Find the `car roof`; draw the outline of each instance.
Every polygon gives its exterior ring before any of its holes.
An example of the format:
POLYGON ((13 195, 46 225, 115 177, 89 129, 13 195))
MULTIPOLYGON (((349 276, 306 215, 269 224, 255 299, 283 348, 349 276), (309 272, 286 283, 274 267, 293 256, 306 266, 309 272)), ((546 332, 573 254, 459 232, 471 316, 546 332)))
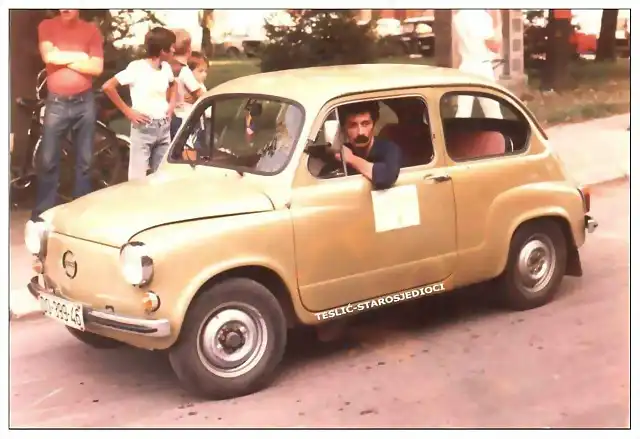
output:
POLYGON ((354 93, 365 93, 369 91, 451 85, 485 85, 504 89, 499 85, 477 76, 463 73, 456 69, 410 64, 360 64, 354 65, 328 66, 293 69, 244 76, 223 83, 207 92, 207 96, 225 94, 258 94, 275 96, 299 102, 305 105, 315 102, 320 98, 324 102, 337 97, 354 93))

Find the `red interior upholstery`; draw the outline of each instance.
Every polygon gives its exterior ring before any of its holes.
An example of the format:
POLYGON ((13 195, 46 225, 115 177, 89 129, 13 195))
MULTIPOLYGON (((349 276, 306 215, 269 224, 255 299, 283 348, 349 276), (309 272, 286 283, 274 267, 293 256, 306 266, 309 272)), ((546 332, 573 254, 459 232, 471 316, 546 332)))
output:
POLYGON ((387 124, 381 130, 378 136, 391 140, 399 146, 402 152, 403 160, 403 167, 415 166, 429 163, 434 153, 428 126, 423 124, 387 124))
POLYGON ((505 153, 505 138, 501 133, 494 131, 476 131, 474 132, 452 132, 446 135, 446 145, 449 155, 456 160, 503 154, 505 153))

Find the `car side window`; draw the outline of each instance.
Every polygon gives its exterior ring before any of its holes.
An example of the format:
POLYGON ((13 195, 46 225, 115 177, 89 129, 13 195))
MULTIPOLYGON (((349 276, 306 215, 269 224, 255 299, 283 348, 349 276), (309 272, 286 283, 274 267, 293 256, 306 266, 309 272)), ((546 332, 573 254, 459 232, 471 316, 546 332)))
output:
MULTIPOLYGON (((374 135, 378 138, 390 141, 397 145, 401 152, 402 159, 401 168, 406 168, 428 164, 434 159, 434 149, 426 102, 421 97, 409 97, 391 98, 376 100, 379 108, 379 117, 374 127, 374 135)), ((308 162, 309 171, 315 178, 334 178, 344 176, 341 164, 332 158, 331 154, 311 156, 308 162)), ((323 129, 321 129, 314 143, 325 143, 329 140, 324 139, 323 129)), ((335 113, 333 110, 322 124, 328 120, 335 120, 335 113)))
POLYGON ((524 152, 527 148, 531 131, 528 121, 521 112, 509 103, 495 96, 485 93, 464 91, 448 92, 441 98, 440 110, 447 154, 456 161, 474 160, 524 152))

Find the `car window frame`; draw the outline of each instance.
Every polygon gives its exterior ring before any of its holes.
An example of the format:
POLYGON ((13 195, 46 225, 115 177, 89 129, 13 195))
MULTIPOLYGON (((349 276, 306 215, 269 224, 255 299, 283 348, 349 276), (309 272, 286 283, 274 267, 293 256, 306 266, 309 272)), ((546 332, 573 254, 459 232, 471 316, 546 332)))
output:
MULTIPOLYGON (((223 93, 203 97, 202 99, 197 102, 187 118, 183 123, 172 142, 166 156, 166 161, 172 165, 203 166, 223 169, 227 169, 239 172, 262 176, 276 176, 285 172, 291 163, 296 151, 300 146, 305 124, 307 121, 307 113, 306 109, 302 103, 286 97, 277 95, 256 93, 223 93), (254 99, 278 101, 295 106, 301 111, 302 115, 299 131, 292 142, 293 146, 289 155, 286 161, 278 171, 274 172, 268 172, 258 171, 248 167, 242 166, 228 166, 204 162, 197 159, 193 161, 181 159, 173 159, 172 154, 175 148, 179 147, 183 148, 190 132, 187 128, 195 119, 199 119, 210 106, 212 109, 212 116, 215 115, 215 100, 225 100, 226 99, 254 99)), ((211 134, 213 137, 214 127, 214 117, 212 117, 210 122, 211 134)))
MULTIPOLYGON (((404 92, 399 95, 397 89, 378 90, 362 93, 354 93, 337 96, 333 99, 325 104, 319 112, 314 123, 314 127, 317 123, 317 129, 313 129, 309 134, 308 143, 315 141, 322 130, 327 119, 336 109, 342 106, 360 102, 381 101, 385 100, 409 98, 417 98, 421 100, 425 106, 428 115, 431 138, 433 144, 434 154, 430 162, 425 164, 400 168, 400 173, 407 172, 411 172, 418 169, 429 169, 437 166, 440 159, 440 153, 435 143, 434 123, 439 123, 437 119, 434 120, 434 111, 430 110, 429 104, 430 98, 422 92, 416 91, 419 89, 423 90, 429 87, 421 87, 419 88, 410 88, 414 91, 405 92, 406 89, 400 89, 404 92)), ((307 151, 305 152, 306 160, 303 165, 307 174, 317 182, 343 181, 343 179, 358 177, 364 177, 360 173, 329 178, 321 178, 310 172, 309 165, 312 158, 307 151)))
POLYGON ((531 148, 531 142, 533 135, 533 130, 532 123, 526 112, 515 103, 510 101, 509 96, 503 95, 497 90, 491 89, 490 91, 481 85, 474 86, 476 87, 460 86, 452 86, 443 91, 438 98, 438 116, 443 146, 444 151, 453 164, 462 164, 494 159, 499 158, 508 158, 527 155, 531 148), (456 96, 465 95, 469 96, 489 98, 498 101, 503 106, 508 107, 517 118, 522 120, 527 126, 528 130, 524 144, 525 144, 524 150, 508 152, 502 154, 494 154, 476 157, 461 159, 456 159, 449 154, 444 129, 444 125, 442 115, 442 106, 445 99, 451 95, 456 96))

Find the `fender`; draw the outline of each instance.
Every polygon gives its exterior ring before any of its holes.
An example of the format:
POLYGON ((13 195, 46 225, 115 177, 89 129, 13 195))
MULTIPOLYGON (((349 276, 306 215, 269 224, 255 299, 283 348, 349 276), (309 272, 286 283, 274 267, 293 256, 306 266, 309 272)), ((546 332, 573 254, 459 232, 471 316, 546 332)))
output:
POLYGON ((571 231, 574 243, 578 246, 584 241, 583 219, 584 215, 581 197, 576 187, 569 185, 563 185, 558 182, 544 182, 531 184, 517 187, 500 194, 494 201, 489 211, 485 227, 486 240, 484 244, 483 259, 487 270, 485 278, 493 278, 502 273, 506 266, 511 240, 517 228, 522 224, 527 221, 543 217, 558 217, 566 221, 571 231))

